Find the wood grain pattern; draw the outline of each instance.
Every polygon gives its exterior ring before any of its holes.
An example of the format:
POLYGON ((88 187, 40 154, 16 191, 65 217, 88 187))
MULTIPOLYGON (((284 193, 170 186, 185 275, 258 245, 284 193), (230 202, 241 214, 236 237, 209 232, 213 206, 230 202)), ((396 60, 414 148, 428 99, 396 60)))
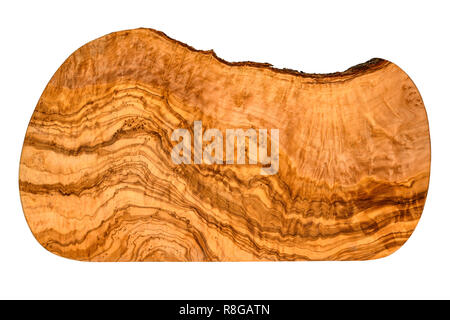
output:
POLYGON ((113 33, 93 41, 74 52, 57 71, 42 94, 27 129, 20 164, 20 195, 27 222, 35 237, 47 250, 67 258, 91 261, 244 261, 267 260, 360 260, 380 258, 393 253, 409 238, 421 216, 428 188, 430 161, 430 145, 428 123, 423 102, 413 82, 399 67, 385 60, 375 59, 341 73, 318 75, 271 68, 268 64, 224 62, 211 51, 197 51, 154 30, 137 29, 113 33), (205 128, 279 128, 279 170, 277 174, 265 176, 260 174, 261 165, 173 164, 169 154, 176 143, 170 139, 175 128, 191 129, 195 120, 201 120, 205 128))

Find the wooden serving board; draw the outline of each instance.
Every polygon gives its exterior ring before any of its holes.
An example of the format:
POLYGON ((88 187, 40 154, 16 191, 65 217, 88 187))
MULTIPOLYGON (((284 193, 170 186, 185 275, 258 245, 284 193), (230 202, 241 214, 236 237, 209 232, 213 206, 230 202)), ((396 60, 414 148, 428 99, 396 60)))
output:
POLYGON ((248 261, 271 260, 366 260, 387 256, 402 246, 414 230, 423 210, 428 187, 430 164, 430 139, 426 112, 419 92, 409 77, 395 64, 377 58, 340 73, 322 75, 275 69, 269 65, 249 62, 230 63, 220 59, 211 51, 198 51, 151 29, 137 29, 109 34, 85 45, 73 53, 54 74, 38 102, 27 130, 20 162, 20 195, 26 219, 37 241, 49 251, 67 258, 90 261, 248 261))

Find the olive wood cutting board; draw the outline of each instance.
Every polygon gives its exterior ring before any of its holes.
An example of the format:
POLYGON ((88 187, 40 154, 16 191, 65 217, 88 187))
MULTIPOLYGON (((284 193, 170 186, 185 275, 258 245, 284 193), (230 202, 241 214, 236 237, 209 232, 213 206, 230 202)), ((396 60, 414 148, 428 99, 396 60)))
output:
POLYGON ((20 162, 19 180, 21 201, 27 222, 37 241, 50 252, 68 258, 87 261, 264 261, 287 260, 364 260, 385 257, 400 248, 411 235, 421 216, 427 194, 430 170, 430 138, 426 112, 420 94, 408 75, 393 63, 380 59, 374 59, 341 72, 330 74, 308 74, 287 69, 275 69, 270 64, 247 62, 229 63, 217 57, 213 51, 199 51, 151 29, 138 29, 113 33, 90 42, 74 52, 54 74, 38 102, 27 129, 20 162))

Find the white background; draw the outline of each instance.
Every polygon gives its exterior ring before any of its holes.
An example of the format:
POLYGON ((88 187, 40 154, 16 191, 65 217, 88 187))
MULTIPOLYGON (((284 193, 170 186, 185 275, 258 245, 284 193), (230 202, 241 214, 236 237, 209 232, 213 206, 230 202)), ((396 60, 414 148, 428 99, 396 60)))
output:
POLYGON ((383 298, 450 298, 449 130, 450 126, 449 82, 450 34, 450 1, 311 1, 299 2, 229 1, 224 2, 162 1, 158 4, 147 1, 78 1, 70 3, 58 1, 0 2, 0 100, 2 113, 0 129, 1 144, 0 217, 0 298, 77 298, 220 299, 383 298), (19 158, 26 129, 37 101, 54 72, 72 52, 87 42, 110 32, 137 27, 152 27, 198 49, 214 49, 218 56, 230 61, 246 60, 271 63, 278 67, 319 73, 340 71, 374 57, 385 58, 397 64, 407 72, 419 89, 426 106, 430 123, 432 146, 431 184, 423 216, 409 241, 392 256, 380 260, 360 262, 205 263, 86 263, 68 260, 49 253, 38 244, 28 228, 21 209, 18 185, 19 158))

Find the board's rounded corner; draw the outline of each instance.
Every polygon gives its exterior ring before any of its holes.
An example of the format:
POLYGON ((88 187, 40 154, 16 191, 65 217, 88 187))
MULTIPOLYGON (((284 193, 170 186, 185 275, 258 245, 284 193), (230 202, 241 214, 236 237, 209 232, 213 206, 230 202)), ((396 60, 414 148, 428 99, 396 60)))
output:
POLYGON ((55 256, 62 259, 79 262, 84 262, 86 261, 82 260, 72 257, 66 256, 58 252, 52 251, 45 243, 41 242, 38 238, 34 233, 31 228, 29 228, 31 233, 32 233, 33 237, 38 244, 41 248, 52 256, 55 256))
POLYGON ((41 248, 52 255, 56 256, 63 259, 80 262, 85 262, 84 260, 73 258, 74 257, 65 256, 57 252, 51 250, 46 243, 42 242, 35 233, 28 220, 27 215, 24 209, 22 201, 22 196, 21 192, 19 192, 19 196, 22 210, 23 216, 26 222, 28 229, 32 236, 41 248))
POLYGON ((364 261, 378 261, 382 260, 389 259, 399 251, 406 243, 409 239, 409 238, 406 240, 399 246, 394 247, 393 249, 387 252, 386 251, 385 249, 382 254, 383 255, 379 255, 363 260, 364 261))
POLYGON ((390 250, 384 250, 382 251, 382 255, 376 256, 370 258, 365 260, 366 261, 376 261, 388 259, 392 259, 392 256, 397 255, 400 250, 405 247, 405 246, 409 241, 415 232, 422 216, 423 212, 422 210, 421 217, 417 220, 417 224, 414 227, 414 228, 408 238, 401 243, 401 244, 394 247, 390 250))

